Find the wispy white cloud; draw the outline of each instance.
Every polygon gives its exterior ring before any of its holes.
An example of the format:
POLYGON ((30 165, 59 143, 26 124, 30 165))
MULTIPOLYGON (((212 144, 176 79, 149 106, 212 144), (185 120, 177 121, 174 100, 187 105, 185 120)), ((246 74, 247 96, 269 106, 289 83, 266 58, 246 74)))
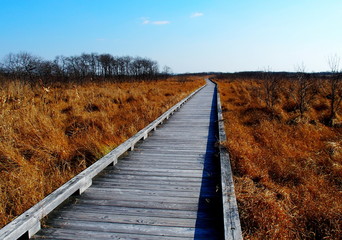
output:
POLYGON ((144 25, 148 24, 157 25, 163 25, 172 23, 169 21, 151 21, 147 18, 141 18, 142 20, 142 24, 146 24, 144 25))
POLYGON ((195 18, 200 17, 204 15, 202 12, 194 12, 196 13, 192 13, 190 16, 191 18, 195 18))
POLYGON ((142 23, 143 24, 149 24, 150 22, 151 21, 147 18, 143 17, 142 19, 141 17, 142 23))
POLYGON ((151 24, 157 25, 161 25, 170 24, 170 21, 154 21, 150 23, 153 23, 151 24))

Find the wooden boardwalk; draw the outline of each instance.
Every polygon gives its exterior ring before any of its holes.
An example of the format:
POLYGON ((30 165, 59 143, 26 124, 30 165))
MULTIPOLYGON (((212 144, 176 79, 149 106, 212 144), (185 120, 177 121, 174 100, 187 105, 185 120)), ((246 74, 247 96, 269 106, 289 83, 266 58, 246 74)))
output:
POLYGON ((210 82, 190 100, 164 124, 159 127, 144 141, 138 144, 114 166, 110 166, 93 179, 93 184, 82 195, 74 197, 50 214, 43 227, 33 238, 38 239, 179 239, 223 239, 222 200, 220 185, 220 171, 219 160, 215 144, 217 140, 217 118, 215 85, 210 82))

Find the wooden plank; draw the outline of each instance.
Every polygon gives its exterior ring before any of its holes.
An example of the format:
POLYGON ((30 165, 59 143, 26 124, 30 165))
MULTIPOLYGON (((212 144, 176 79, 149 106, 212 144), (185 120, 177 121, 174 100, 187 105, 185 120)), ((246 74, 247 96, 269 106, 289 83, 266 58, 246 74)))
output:
POLYGON ((56 216, 63 216, 62 211, 74 212, 76 215, 80 212, 99 213, 103 213, 115 215, 139 216, 142 217, 144 216, 149 217, 179 218, 186 219, 198 219, 206 221, 207 220, 218 222, 222 220, 218 218, 214 219, 217 215, 217 209, 215 199, 212 199, 212 202, 210 203, 205 202, 206 204, 205 208, 201 208, 196 211, 185 209, 168 209, 149 207, 145 205, 144 207, 137 207, 109 205, 98 205, 94 202, 79 203, 72 206, 61 208, 56 216))
POLYGON ((118 165, 117 164, 117 169, 129 169, 137 166, 138 165, 143 168, 156 169, 160 168, 173 170, 196 170, 203 171, 204 169, 208 171, 209 170, 213 171, 218 170, 219 170, 217 166, 205 166, 204 168, 204 162, 184 163, 180 165, 179 163, 175 162, 166 161, 150 160, 141 159, 140 161, 129 161, 123 162, 118 165))
MULTIPOLYGON (((138 163, 140 167, 147 168, 152 168, 156 167, 165 169, 165 168, 169 169, 173 169, 194 170, 202 170, 204 169, 203 162, 183 163, 181 165, 175 161, 174 162, 168 161, 164 161, 164 162, 156 160, 152 160, 142 159, 139 161, 129 161, 123 162, 118 166, 117 167, 121 169, 133 167, 137 165, 138 163)), ((211 166, 211 168, 215 169, 215 167, 211 166)))
POLYGON ((131 168, 133 169, 117 169, 106 172, 110 175, 112 174, 114 175, 119 173, 121 174, 134 175, 138 175, 157 176, 183 177, 196 178, 201 178, 201 174, 203 173, 199 171, 189 172, 191 171, 187 171, 179 172, 181 171, 176 172, 168 171, 167 170, 163 171, 156 170, 156 171, 145 169, 143 170, 135 169, 131 168))
MULTIPOLYGON (((131 167, 138 165, 137 164, 144 166, 142 167, 147 167, 152 168, 156 166, 160 168, 178 169, 191 170, 203 170, 204 166, 203 168, 204 161, 192 162, 186 162, 180 165, 176 160, 171 161, 169 160, 161 161, 163 160, 153 159, 142 159, 138 160, 134 160, 122 162, 119 166, 116 167, 120 168, 131 167)), ((214 169, 217 167, 213 166, 210 166, 210 168, 214 169)))
POLYGON ((177 210, 195 211, 195 213, 198 209, 198 203, 190 202, 185 202, 173 200, 169 199, 169 201, 173 201, 174 202, 160 201, 159 201, 155 199, 149 199, 145 202, 143 198, 141 201, 137 202, 136 198, 134 199, 106 200, 86 199, 82 198, 77 201, 81 204, 93 205, 102 206, 113 206, 124 207, 139 208, 154 209, 177 210))
POLYGON ((198 182, 206 180, 210 181, 212 179, 210 178, 201 179, 200 177, 192 177, 172 176, 167 176, 163 175, 157 176, 149 174, 143 174, 139 175, 137 174, 133 174, 133 175, 128 173, 128 174, 121 172, 119 173, 121 174, 111 174, 107 173, 107 175, 109 178, 116 179, 126 179, 133 180, 131 179, 149 180, 153 181, 153 180, 157 181, 161 180, 179 182, 198 182))
MULTIPOLYGON (((166 176, 166 172, 148 171, 127 170, 124 169, 118 169, 108 172, 108 174, 109 176, 118 174, 123 175, 127 175, 146 176, 159 176, 161 177, 166 176)), ((203 175, 196 175, 195 173, 183 172, 176 172, 178 173, 168 172, 167 175, 169 177, 184 177, 201 179, 202 178, 211 178, 216 176, 214 175, 218 173, 213 171, 208 172, 204 171, 205 172, 201 173, 203 175)))
MULTIPOLYGON (((157 186, 164 187, 168 186, 171 188, 200 188, 203 183, 200 181, 185 182, 183 181, 161 180, 157 181, 152 179, 127 179, 121 178, 120 180, 118 179, 112 178, 98 177, 92 181, 94 186, 98 185, 107 186, 115 186, 120 185, 125 186, 134 185, 138 187, 140 186, 151 187, 159 187, 157 186)), ((209 183, 213 183, 215 182, 211 182, 209 183)))
POLYGON ((173 154, 173 152, 176 152, 177 155, 185 154, 186 155, 193 155, 200 154, 204 152, 207 154, 214 153, 216 153, 216 149, 207 149, 209 148, 196 149, 190 150, 192 149, 189 149, 193 147, 189 146, 188 145, 187 149, 182 149, 181 147, 175 146, 173 146, 168 148, 166 147, 163 148, 159 147, 147 147, 143 149, 137 148, 137 151, 142 151, 147 154, 150 153, 159 152, 157 153, 165 155, 169 154, 173 154))
POLYGON ((164 237, 162 236, 183 237, 194 237, 195 231, 200 232, 201 236, 210 238, 217 236, 217 232, 213 231, 213 229, 203 228, 196 228, 180 227, 158 226, 145 225, 133 224, 123 224, 103 222, 83 221, 78 221, 65 220, 54 223, 55 227, 67 229, 73 229, 76 233, 84 231, 92 231, 111 232, 120 233, 141 234, 154 235, 164 237))
POLYGON ((204 188, 199 185, 197 186, 192 186, 184 185, 182 186, 176 185, 171 186, 167 184, 152 184, 146 185, 148 184, 130 183, 131 184, 124 183, 118 182, 120 183, 97 182, 97 183, 92 185, 95 187, 102 188, 120 189, 122 188, 127 189, 148 190, 155 190, 174 191, 194 192, 198 192, 201 190, 210 191, 208 190, 215 191, 210 187, 204 188))
MULTIPOLYGON (((160 136, 153 135, 152 138, 149 138, 145 140, 145 141, 138 144, 137 145, 137 146, 146 145, 158 146, 162 146, 166 144, 170 144, 175 145, 175 144, 180 146, 185 145, 194 145, 191 143, 189 143, 189 141, 185 139, 180 137, 178 138, 172 139, 164 137, 164 135, 160 136), (154 141, 158 138, 158 142, 154 141)), ((197 141, 196 140, 196 144, 206 144, 209 142, 215 142, 215 139, 204 139, 204 138, 197 141)))
POLYGON ((181 144, 183 145, 174 144, 171 146, 167 146, 155 145, 157 146, 149 145, 145 145, 143 146, 143 150, 150 150, 167 151, 165 152, 172 151, 176 151, 187 152, 196 153, 201 152, 199 153, 208 152, 215 152, 217 151, 213 148, 209 149, 208 148, 207 146, 202 146, 200 147, 191 145, 187 145, 181 144))
POLYGON ((134 166, 136 167, 130 166, 126 166, 121 168, 117 167, 114 171, 127 171, 146 172, 160 173, 162 174, 173 175, 173 174, 177 175, 177 174, 181 175, 192 176, 201 176, 201 175, 203 171, 202 169, 198 170, 180 169, 167 169, 161 168, 157 166, 155 168, 151 168, 139 166, 134 166))
POLYGON ((202 219, 208 219, 208 213, 204 212, 189 211, 185 210, 165 209, 159 209, 151 208, 153 209, 146 208, 124 207, 120 206, 92 205, 86 204, 88 205, 77 204, 61 208, 61 211, 66 210, 73 212, 88 212, 92 213, 103 212, 110 214, 121 215, 137 216, 158 217, 162 216, 169 218, 178 218, 195 219, 199 217, 202 219))
POLYGON ((168 180, 164 178, 156 180, 155 178, 149 178, 149 176, 146 178, 142 178, 126 179, 122 176, 114 178, 104 178, 106 177, 97 178, 93 181, 95 186, 97 184, 103 184, 105 187, 107 184, 112 185, 119 185, 123 186, 128 185, 136 185, 137 187, 142 186, 150 187, 159 186, 168 186, 172 188, 198 188, 206 186, 216 187, 216 185, 220 185, 220 181, 215 178, 205 178, 201 180, 196 178, 191 181, 185 182, 180 179, 174 178, 168 180))
POLYGON ((198 227, 203 228, 212 228, 217 222, 213 219, 207 218, 198 223, 196 218, 184 218, 178 217, 174 218, 157 216, 139 216, 124 214, 111 214, 100 212, 95 212, 83 211, 73 212, 66 210, 68 211, 59 211, 60 215, 55 217, 53 221, 60 221, 71 220, 82 221, 101 222, 110 223, 133 224, 140 225, 163 226, 181 227, 192 228, 198 227))
POLYGON ((185 197, 189 198, 194 197, 198 199, 200 193, 204 197, 211 197, 216 195, 216 189, 210 188, 204 188, 202 187, 196 191, 192 190, 181 190, 179 189, 172 191, 161 188, 147 189, 127 188, 121 187, 111 188, 107 186, 101 186, 97 185, 92 187, 88 192, 98 194, 106 194, 108 195, 113 194, 116 198, 121 195, 127 196, 131 194, 138 198, 142 196, 153 196, 153 198, 162 197, 173 197, 171 198, 180 197, 185 197))
MULTIPOLYGON (((82 239, 101 240, 105 239, 122 240, 160 240, 161 236, 143 234, 123 233, 117 233, 98 231, 93 231, 85 230, 76 232, 72 229, 54 228, 49 228, 44 230, 44 232, 34 236, 34 239, 57 239, 56 236, 58 236, 58 239, 69 240, 82 239)), ((179 240, 179 237, 162 236, 162 240, 179 240)), ((182 237, 182 239, 187 240, 193 239, 193 237, 182 237)))
MULTIPOLYGON (((84 198, 89 199, 96 199, 107 200, 105 199, 111 200, 115 195, 115 199, 120 200, 145 201, 149 201, 152 199, 159 202, 177 202, 182 203, 182 202, 186 203, 190 203, 197 202, 200 193, 185 192, 181 192, 177 191, 178 192, 171 193, 167 191, 159 191, 137 190, 135 189, 130 191, 130 189, 104 189, 96 188, 92 188, 85 193, 84 198), (174 194, 174 196, 171 195, 174 194)), ((204 196, 210 197, 213 196, 209 193, 204 193, 204 196)))
POLYGON ((151 160, 161 162, 161 163, 166 162, 177 163, 179 164, 180 162, 186 164, 198 163, 202 163, 203 164, 205 160, 211 156, 215 156, 215 154, 209 155, 202 154, 198 154, 195 156, 183 156, 179 157, 179 155, 168 154, 168 155, 155 154, 149 153, 150 154, 145 153, 143 154, 139 152, 135 152, 137 153, 130 158, 126 158, 120 159, 120 163, 122 161, 138 161, 151 160))
POLYGON ((184 157, 195 157, 193 158, 202 157, 206 156, 205 157, 216 154, 214 152, 204 153, 199 153, 201 152, 195 153, 180 153, 175 151, 169 152, 161 152, 145 151, 147 152, 143 152, 137 153, 143 156, 158 156, 162 157, 167 155, 167 157, 175 157, 181 160, 184 157))

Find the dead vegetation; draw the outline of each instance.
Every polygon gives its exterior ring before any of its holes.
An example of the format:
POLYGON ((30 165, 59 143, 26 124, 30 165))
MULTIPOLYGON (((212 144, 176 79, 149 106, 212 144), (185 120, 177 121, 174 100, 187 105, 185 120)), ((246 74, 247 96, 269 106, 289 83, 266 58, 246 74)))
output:
POLYGON ((204 83, 200 78, 193 78, 183 82, 173 79, 158 81, 122 83, 100 82, 73 83, 53 84, 47 87, 40 84, 28 84, 21 81, 3 81, 0 91, 0 228, 4 225, 42 199, 48 194, 128 138, 144 127, 165 111, 204 83))
POLYGON ((327 120, 331 116, 329 96, 325 93, 329 85, 328 81, 322 80, 320 88, 314 88, 315 94, 307 88, 308 84, 316 86, 310 82, 297 81, 286 79, 278 79, 276 88, 271 88, 270 80, 264 81, 251 79, 218 80, 225 121, 225 125, 228 138, 226 143, 231 155, 236 192, 243 231, 244 239, 340 239, 342 232, 341 228, 342 206, 341 190, 342 182, 342 154, 341 109, 336 114, 334 128, 327 120), (294 94, 299 97, 294 98, 294 94))

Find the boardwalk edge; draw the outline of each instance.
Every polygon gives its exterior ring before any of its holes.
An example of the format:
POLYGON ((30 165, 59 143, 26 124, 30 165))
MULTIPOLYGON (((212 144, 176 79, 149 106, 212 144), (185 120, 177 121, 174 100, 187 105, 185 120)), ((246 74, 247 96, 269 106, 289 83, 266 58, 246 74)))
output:
POLYGON ((224 230, 225 240, 238 240, 243 239, 242 235, 241 226, 236 198, 235 194, 233 176, 231 167, 230 158, 228 151, 225 146, 221 145, 227 140, 224 124, 224 119, 222 114, 222 110, 220 98, 220 94, 217 83, 209 79, 211 81, 216 85, 217 97, 217 108, 218 120, 219 146, 220 157, 221 175, 222 201, 223 206, 223 210, 224 230))

